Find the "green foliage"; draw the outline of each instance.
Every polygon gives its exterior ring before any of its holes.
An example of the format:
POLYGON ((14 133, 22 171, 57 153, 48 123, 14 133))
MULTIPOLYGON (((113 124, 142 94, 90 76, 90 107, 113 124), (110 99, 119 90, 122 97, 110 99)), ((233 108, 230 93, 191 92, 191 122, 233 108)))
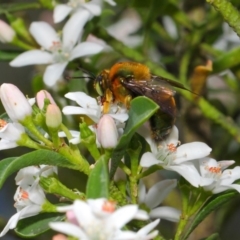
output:
POLYGON ((50 229, 49 224, 51 222, 62 221, 65 219, 65 215, 57 213, 43 213, 38 215, 23 219, 19 221, 16 229, 15 230, 16 233, 20 236, 26 238, 33 238, 49 230, 50 229))
POLYGON ((145 122, 156 112, 159 107, 158 105, 151 100, 147 98, 143 97, 138 97, 134 99, 133 99, 131 103, 131 107, 129 113, 129 118, 123 134, 120 139, 118 144, 114 150, 111 157, 112 161, 110 175, 111 179, 112 178, 121 160, 125 153, 126 148, 127 148, 129 143, 131 140, 133 135, 138 128, 145 122))
POLYGON ((43 164, 69 168, 74 169, 78 169, 78 166, 71 163, 65 158, 63 157, 59 154, 55 152, 47 150, 37 150, 23 155, 19 157, 13 157, 1 160, 0 163, 0 187, 3 187, 2 186, 8 177, 13 173, 25 167, 43 164))

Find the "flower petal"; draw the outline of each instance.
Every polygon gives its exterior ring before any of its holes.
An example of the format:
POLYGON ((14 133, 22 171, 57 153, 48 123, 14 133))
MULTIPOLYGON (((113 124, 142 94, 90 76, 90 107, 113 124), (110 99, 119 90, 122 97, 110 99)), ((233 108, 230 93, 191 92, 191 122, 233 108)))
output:
POLYGON ((141 159, 140 161, 140 165, 143 167, 150 167, 150 166, 162 163, 162 162, 156 159, 154 155, 155 154, 149 153, 151 152, 147 152, 143 154, 141 159))
POLYGON ((190 143, 184 144, 178 147, 177 150, 175 164, 177 164, 190 160, 206 157, 208 155, 209 155, 212 149, 206 144, 201 142, 194 142, 190 143))
POLYGON ((104 47, 100 45, 95 43, 89 42, 81 42, 83 43, 79 43, 72 51, 70 58, 70 60, 74 60, 73 59, 88 55, 91 55, 99 53, 103 48, 104 47))
POLYGON ((54 29, 53 30, 52 26, 45 22, 39 21, 41 22, 34 22, 30 25, 30 29, 29 30, 32 35, 39 45, 43 47, 44 49, 49 50, 52 46, 54 42, 60 42, 59 36, 58 35, 54 29))
POLYGON ((138 232, 139 235, 146 235, 151 231, 159 224, 160 220, 161 219, 156 219, 156 220, 152 222, 141 228, 138 232))
POLYGON ((152 210, 151 210, 149 214, 151 218, 158 218, 163 219, 174 222, 178 222, 180 218, 181 212, 175 208, 169 207, 163 206, 165 207, 159 207, 152 210))
POLYGON ((52 63, 53 59, 52 53, 51 55, 50 53, 44 51, 38 50, 31 50, 23 53, 18 56, 10 62, 10 66, 15 67, 20 67, 28 65, 41 64, 47 64, 52 63))
POLYGON ((117 210, 110 216, 109 215, 108 222, 105 224, 110 227, 114 225, 116 230, 121 228, 127 223, 133 219, 136 214, 138 210, 138 207, 135 205, 128 205, 123 207, 122 207, 117 210))
POLYGON ((172 170, 178 173, 183 177, 191 184, 195 187, 199 187, 200 183, 200 176, 197 170, 193 164, 189 162, 186 162, 186 163, 179 165, 173 165, 164 167, 165 169, 172 170))
POLYGON ((79 239, 84 240, 89 240, 89 239, 86 234, 82 231, 82 229, 75 225, 67 222, 52 222, 48 225, 54 230, 65 234, 68 235, 76 237, 79 239))
POLYGON ((96 16, 99 16, 101 13, 101 7, 96 4, 96 3, 91 2, 87 2, 81 6, 84 8, 85 8, 91 13, 96 16))
POLYGON ((74 13, 64 26, 63 29, 63 47, 67 47, 71 49, 76 43, 82 31, 84 26, 88 20, 89 20, 91 15, 89 11, 82 9, 74 13))
POLYGON ((43 76, 44 82, 47 86, 51 87, 54 86, 57 81, 58 80, 59 80, 62 75, 63 72, 65 68, 68 63, 69 62, 62 62, 64 63, 59 63, 53 64, 48 66, 45 71, 43 76))
POLYGON ((145 202, 147 206, 151 209, 157 207, 166 197, 172 189, 176 187, 177 183, 177 180, 173 179, 169 179, 171 180, 164 180, 157 183, 152 186, 147 193, 145 202))
POLYGON ((54 9, 53 15, 54 23, 58 23, 65 19, 69 13, 73 10, 72 7, 69 6, 65 4, 61 4, 57 5, 54 9))

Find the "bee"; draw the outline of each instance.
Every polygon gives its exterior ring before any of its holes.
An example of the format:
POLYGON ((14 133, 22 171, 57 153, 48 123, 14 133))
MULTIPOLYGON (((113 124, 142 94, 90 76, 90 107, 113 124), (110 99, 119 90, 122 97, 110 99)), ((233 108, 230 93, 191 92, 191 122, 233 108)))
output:
POLYGON ((150 124, 153 138, 157 143, 165 139, 170 133, 175 121, 177 110, 174 96, 175 92, 172 87, 172 86, 184 88, 180 83, 158 76, 152 75, 149 68, 147 66, 140 63, 132 62, 118 62, 109 69, 105 69, 98 74, 94 81, 94 87, 101 98, 103 105, 103 110, 106 114, 108 112, 110 103, 116 102, 124 104, 129 109, 131 100, 137 96, 145 96, 151 99, 161 107, 150 119, 150 124))

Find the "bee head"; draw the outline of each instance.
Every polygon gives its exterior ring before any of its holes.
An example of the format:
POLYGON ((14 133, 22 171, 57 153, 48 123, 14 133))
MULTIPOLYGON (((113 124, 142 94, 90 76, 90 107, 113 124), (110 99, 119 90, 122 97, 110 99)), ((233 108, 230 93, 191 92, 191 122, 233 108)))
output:
POLYGON ((97 93, 101 96, 103 96, 105 92, 108 87, 108 80, 109 70, 103 70, 100 74, 99 73, 95 79, 94 83, 94 87, 97 93))

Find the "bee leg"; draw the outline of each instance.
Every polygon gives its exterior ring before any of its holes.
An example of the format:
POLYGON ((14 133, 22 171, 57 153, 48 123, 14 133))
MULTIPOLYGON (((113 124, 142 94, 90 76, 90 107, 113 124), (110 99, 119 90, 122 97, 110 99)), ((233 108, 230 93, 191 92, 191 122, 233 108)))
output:
POLYGON ((130 107, 130 103, 132 99, 132 96, 131 95, 127 95, 124 100, 124 103, 128 110, 130 107))
POLYGON ((109 89, 107 89, 105 95, 105 100, 103 104, 103 111, 104 113, 108 113, 110 109, 110 105, 113 101, 113 95, 111 90, 109 89))

